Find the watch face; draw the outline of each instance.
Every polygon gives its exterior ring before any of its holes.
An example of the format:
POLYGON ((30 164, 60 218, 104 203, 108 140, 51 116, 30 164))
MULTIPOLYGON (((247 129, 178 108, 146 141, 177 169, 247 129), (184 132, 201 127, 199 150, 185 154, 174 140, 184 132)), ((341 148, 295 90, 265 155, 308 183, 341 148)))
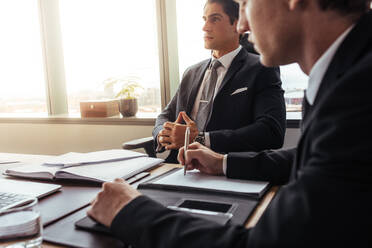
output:
POLYGON ((205 145, 205 141, 204 134, 198 134, 198 135, 195 139, 195 141, 203 145, 205 145))

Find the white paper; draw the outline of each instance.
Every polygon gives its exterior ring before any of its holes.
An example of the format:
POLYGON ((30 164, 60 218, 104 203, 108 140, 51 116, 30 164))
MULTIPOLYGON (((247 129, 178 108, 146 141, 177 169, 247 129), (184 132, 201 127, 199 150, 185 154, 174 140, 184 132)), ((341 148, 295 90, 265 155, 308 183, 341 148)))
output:
POLYGON ((17 160, 8 160, 0 159, 0 164, 10 164, 20 162, 17 160))
POLYGON ((71 152, 58 156, 52 158, 45 161, 45 164, 54 165, 64 165, 64 167, 80 165, 84 164, 97 163, 105 162, 110 161, 115 161, 128 159, 138 157, 146 157, 146 154, 122 149, 113 149, 111 150, 107 150, 85 153, 81 153, 71 152))
POLYGON ((65 168, 57 172, 56 177, 57 178, 84 179, 94 181, 102 182, 111 181, 117 178, 122 178, 126 179, 137 174, 141 172, 149 169, 159 164, 164 161, 162 159, 146 157, 140 157, 138 158, 130 159, 122 161, 108 162, 97 164, 82 165, 80 166, 65 168))
POLYGON ((268 186, 268 182, 243 180, 233 179, 226 178, 225 176, 213 176, 201 173, 198 170, 188 171, 184 177, 183 169, 175 172, 152 183, 156 184, 187 187, 198 188, 213 190, 225 191, 243 193, 251 194, 260 193, 268 186))
POLYGON ((7 169, 5 173, 6 175, 17 176, 32 178, 53 179, 54 176, 57 171, 63 167, 61 166, 50 166, 39 164, 25 164, 25 165, 14 167, 7 169))

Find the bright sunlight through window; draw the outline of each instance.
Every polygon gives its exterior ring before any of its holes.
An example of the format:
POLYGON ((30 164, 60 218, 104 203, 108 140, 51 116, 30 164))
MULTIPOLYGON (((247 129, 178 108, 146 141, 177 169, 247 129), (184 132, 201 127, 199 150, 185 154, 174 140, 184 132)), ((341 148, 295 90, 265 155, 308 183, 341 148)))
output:
POLYGON ((125 79, 129 77, 134 78, 142 85, 143 89, 139 98, 139 112, 151 113, 160 112, 160 81, 155 0, 148 0, 145 4, 141 1, 95 0, 64 0, 60 2, 61 23, 65 65, 69 113, 79 113, 79 102, 83 100, 95 100, 113 98, 120 89, 113 87, 104 90, 103 82, 110 78, 120 78, 125 79))
POLYGON ((22 115, 47 114, 44 68, 42 58, 41 41, 38 8, 38 0, 0 0, 0 30, 1 34, 0 45, 0 66, 1 70, 0 79, 0 114, 7 114, 22 115))

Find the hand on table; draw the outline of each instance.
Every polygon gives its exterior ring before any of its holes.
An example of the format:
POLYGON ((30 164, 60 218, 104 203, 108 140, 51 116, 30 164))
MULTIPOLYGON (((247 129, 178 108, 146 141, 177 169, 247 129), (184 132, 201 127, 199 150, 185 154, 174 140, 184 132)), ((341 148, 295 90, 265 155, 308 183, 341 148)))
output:
POLYGON ((114 218, 119 212, 119 211, 135 198, 141 195, 141 193, 132 187, 122 179, 115 179, 114 182, 108 182, 104 183, 102 187, 102 191, 98 193, 96 197, 91 204, 92 206, 87 212, 88 215, 105 226, 110 227, 112 222, 114 218))

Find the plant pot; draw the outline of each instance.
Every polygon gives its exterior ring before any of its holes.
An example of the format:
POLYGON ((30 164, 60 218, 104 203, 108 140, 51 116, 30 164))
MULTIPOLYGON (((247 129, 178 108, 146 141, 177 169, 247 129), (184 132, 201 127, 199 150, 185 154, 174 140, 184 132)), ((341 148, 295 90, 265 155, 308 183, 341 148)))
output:
POLYGON ((120 99, 119 106, 119 110, 123 117, 128 117, 135 116, 138 110, 138 104, 137 99, 120 99))

